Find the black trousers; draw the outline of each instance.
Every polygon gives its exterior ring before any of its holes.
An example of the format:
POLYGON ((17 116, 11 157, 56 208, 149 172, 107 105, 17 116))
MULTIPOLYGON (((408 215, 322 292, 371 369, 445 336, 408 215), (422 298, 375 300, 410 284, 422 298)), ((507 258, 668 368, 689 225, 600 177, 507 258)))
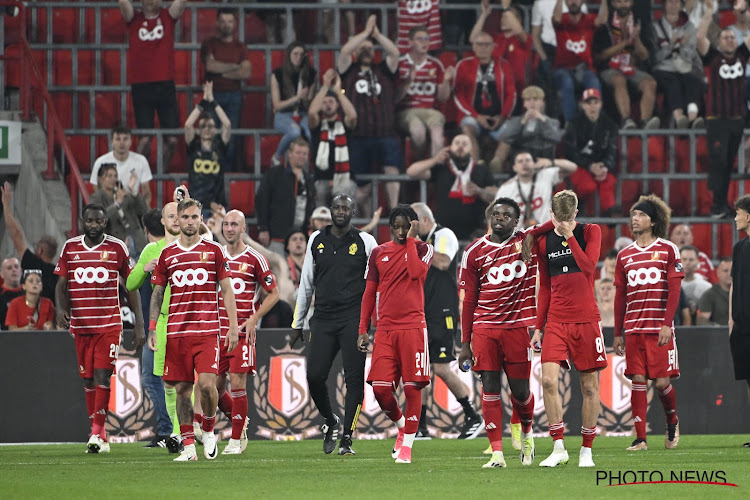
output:
POLYGON ((358 350, 356 345, 359 323, 359 316, 332 320, 323 320, 312 317, 310 323, 311 333, 307 364, 307 380, 311 396, 322 416, 331 423, 334 414, 331 405, 327 383, 330 370, 337 353, 341 352, 346 388, 345 400, 344 435, 351 436, 356 426, 355 416, 361 406, 364 395, 364 378, 366 354, 358 350))
POLYGON ((709 118, 706 122, 706 130, 708 150, 710 163, 708 174, 708 187, 713 193, 713 209, 725 209, 728 202, 727 198, 731 174, 742 138, 744 123, 743 118, 709 118))

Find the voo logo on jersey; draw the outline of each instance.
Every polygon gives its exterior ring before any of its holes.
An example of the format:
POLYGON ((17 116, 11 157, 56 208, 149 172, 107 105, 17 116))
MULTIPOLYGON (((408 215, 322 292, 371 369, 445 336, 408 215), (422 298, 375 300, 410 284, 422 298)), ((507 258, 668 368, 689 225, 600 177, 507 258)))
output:
POLYGON ((745 74, 744 68, 740 61, 739 61, 732 65, 726 64, 722 64, 719 69, 719 76, 723 79, 736 79, 745 74))
POLYGON ((426 12, 430 10, 432 6, 431 0, 410 0, 406 2, 406 11, 410 14, 417 14, 426 12))
POLYGON ((410 95, 417 95, 421 96, 426 95, 434 95, 436 91, 436 84, 432 82, 413 82, 409 87, 407 93, 410 95))
POLYGON ((585 52, 587 48, 587 44, 585 40, 581 40, 576 42, 572 40, 568 40, 565 46, 567 50, 573 53, 578 54, 585 52))
POLYGON ((660 269, 654 267, 634 269, 628 271, 628 283, 630 286, 634 286, 658 283, 661 279, 661 271, 660 269))
POLYGON ((242 294, 245 290, 245 280, 241 278, 231 278, 231 283, 234 294, 237 295, 242 294))
POLYGON ((140 40, 145 41, 154 41, 162 39, 164 35, 164 29, 163 25, 159 24, 154 29, 150 31, 145 27, 141 27, 138 32, 138 36, 140 40))
POLYGON ((208 279, 208 274, 206 270, 198 268, 200 269, 189 269, 185 271, 178 270, 172 274, 172 285, 178 287, 202 285, 206 283, 208 279))
POLYGON ((487 274, 487 278, 490 284, 496 285, 505 282, 509 282, 514 279, 523 277, 526 273, 527 269, 526 265, 522 260, 518 260, 511 263, 507 263, 497 267, 491 267, 487 274))
POLYGON ((95 283, 104 284, 109 278, 109 270, 104 267, 84 267, 86 268, 79 267, 74 270, 74 280, 79 284, 90 284, 95 283))

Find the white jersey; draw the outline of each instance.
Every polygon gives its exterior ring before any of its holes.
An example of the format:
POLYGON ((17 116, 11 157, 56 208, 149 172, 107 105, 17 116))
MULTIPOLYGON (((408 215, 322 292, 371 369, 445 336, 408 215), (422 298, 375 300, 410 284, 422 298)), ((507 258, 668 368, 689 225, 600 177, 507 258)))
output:
MULTIPOLYGON (((90 183, 96 186, 98 179, 98 173, 102 164, 109 163, 115 163, 117 166, 118 179, 125 187, 129 186, 130 180, 131 172, 135 172, 137 178, 136 189, 139 189, 141 184, 151 181, 153 177, 148 161, 144 156, 136 152, 130 151, 127 158, 124 162, 120 162, 115 158, 114 153, 111 151, 96 159, 91 172, 90 183)), ((130 194, 137 194, 137 191, 130 194)))
POLYGON ((534 181, 520 182, 516 176, 503 183, 497 191, 496 198, 507 197, 516 201, 519 205, 521 214, 519 218, 518 227, 526 227, 525 213, 526 200, 530 200, 532 207, 532 215, 534 219, 531 225, 540 224, 550 220, 551 200, 555 186, 562 180, 559 171, 559 167, 547 167, 537 171, 534 181))
MULTIPOLYGON (((541 37, 542 42, 553 46, 557 45, 556 33, 552 24, 552 18, 556 0, 536 0, 533 5, 532 10, 532 17, 531 26, 542 26, 541 37)), ((567 5, 563 1, 562 8, 562 14, 568 13, 567 5)), ((584 14, 588 12, 587 6, 583 4, 580 9, 584 14)))

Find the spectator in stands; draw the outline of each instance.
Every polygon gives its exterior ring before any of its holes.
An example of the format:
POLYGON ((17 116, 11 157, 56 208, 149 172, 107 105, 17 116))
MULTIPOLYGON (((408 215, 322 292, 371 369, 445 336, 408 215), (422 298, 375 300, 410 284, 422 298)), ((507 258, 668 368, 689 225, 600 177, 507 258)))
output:
POLYGON ((680 248, 680 258, 682 262, 684 273, 684 277, 682 281, 682 289, 685 293, 686 299, 690 312, 692 320, 692 324, 695 324, 695 320, 698 302, 700 298, 706 290, 710 289, 712 285, 700 275, 696 273, 698 266, 698 249, 693 246, 684 246, 680 248))
POLYGON ((119 125, 112 129, 111 136, 111 143, 112 151, 106 153, 95 160, 90 177, 90 183, 96 187, 99 169, 103 163, 114 163, 117 167, 118 179, 127 180, 129 193, 133 195, 141 195, 147 205, 150 205, 152 196, 150 182, 153 177, 148 161, 142 154, 129 150, 132 146, 132 136, 129 128, 119 125), (134 178, 136 182, 131 182, 134 178))
POLYGON ((497 142, 500 132, 500 127, 511 114, 515 105, 516 91, 512 70, 509 63, 503 59, 493 59, 492 55, 494 44, 492 37, 487 32, 479 32, 472 41, 474 55, 464 58, 457 63, 454 91, 454 99, 459 112, 461 131, 472 140, 472 154, 475 159, 480 159, 478 138, 485 133, 497 142))
MULTIPOLYGON (((235 38, 235 30, 237 23, 236 14, 233 9, 221 8, 217 12, 217 27, 218 35, 202 42, 201 49, 201 59, 205 72, 204 81, 213 82, 213 93, 216 103, 221 106, 228 118, 233 129, 240 128, 241 113, 243 102, 241 83, 251 77, 251 64, 249 60, 246 45, 235 38)), ((227 148, 225 157, 222 161, 225 171, 232 171, 237 160, 236 149, 237 137, 232 137, 227 148)), ((214 114, 213 119, 217 124, 220 120, 218 116, 214 114)))
POLYGON ((17 297, 9 302, 5 325, 8 330, 18 330, 22 329, 33 330, 54 330, 55 307, 51 300, 41 295, 42 287, 42 271, 38 269, 25 269, 20 282, 24 292, 23 296, 17 297))
POLYGON ((618 251, 618 252, 629 245, 633 243, 633 239, 627 236, 619 236, 615 241, 614 245, 614 249, 618 251))
MULTIPOLYGON (((670 235, 670 241, 680 248, 694 245, 694 240, 691 228, 688 224, 678 224, 674 226, 670 235)), ((715 275, 715 270, 711 258, 699 248, 699 253, 698 258, 699 262, 698 267, 695 272, 711 283, 716 283, 717 279, 715 275)))
POLYGON ((219 103, 214 98, 212 82, 205 82, 203 86, 203 99, 197 103, 185 122, 184 130, 188 159, 188 180, 193 198, 202 203, 204 220, 211 216, 211 204, 215 203, 223 206, 227 206, 224 185, 224 172, 221 159, 225 157, 232 131, 230 120, 219 103), (221 123, 221 131, 217 130, 214 115, 218 117, 221 123), (198 127, 194 128, 197 120, 198 127))
POLYGON ((495 198, 508 197, 515 200, 519 205, 521 212, 519 219, 518 226, 522 228, 545 222, 550 219, 551 200, 556 186, 566 177, 576 171, 577 167, 574 163, 564 159, 549 159, 545 158, 535 159, 529 151, 520 150, 514 158, 513 169, 516 175, 503 183, 497 191, 495 198))
MULTIPOLYGON (((129 0, 118 0, 119 7, 129 33, 128 66, 128 79, 131 86, 131 95, 137 129, 153 129, 155 125, 154 113, 158 114, 160 127, 167 129, 179 128, 179 114, 176 96, 175 81, 175 59, 174 36, 175 25, 185 10, 187 0, 173 0, 168 9, 162 9, 160 0, 143 1, 143 11, 136 11, 129 0)), ((169 166, 177 144, 177 138, 173 136, 165 136, 162 160, 164 169, 169 166)), ((151 155, 151 136, 144 136, 139 139, 136 151, 145 156, 151 155)))
POLYGON ((570 176, 570 181, 579 197, 579 211, 583 204, 590 213, 594 213, 594 193, 598 193, 599 201, 599 213, 609 217, 619 210, 615 205, 616 172, 618 127, 602 110, 602 103, 600 91, 591 87, 583 92, 581 102, 582 113, 578 113, 573 120, 568 122, 565 133, 565 157, 580 167, 570 176))
POLYGON ((498 136, 498 147, 494 158, 490 163, 491 170, 495 173, 499 173, 502 169, 508 156, 514 157, 514 153, 522 149, 529 151, 535 158, 554 158, 557 145, 564 135, 558 120, 548 116, 544 113, 545 99, 545 92, 539 86, 529 86, 522 91, 523 106, 525 110, 523 115, 509 118, 501 127, 498 136))
POLYGON ((438 59, 428 55, 430 37, 426 27, 415 27, 408 33, 412 49, 399 59, 399 88, 396 99, 399 105, 397 116, 397 123, 401 133, 411 138, 412 149, 416 158, 423 159, 427 153, 428 138, 431 147, 429 157, 435 156, 445 145, 444 133, 445 117, 435 106, 439 102, 446 102, 450 96, 456 69, 452 67, 446 69, 438 59))
POLYGON ((330 209, 326 206, 317 206, 311 214, 309 227, 308 231, 311 233, 317 230, 323 229, 327 226, 332 224, 332 218, 330 209))
POLYGON ((305 257, 308 238, 306 232, 299 230, 294 230, 285 237, 284 246, 286 252, 290 278, 294 284, 295 292, 295 302, 296 300, 296 291, 299 287, 302 269, 305 257))
MULTIPOLYGON (((747 109, 747 87, 745 77, 745 69, 750 59, 750 35, 739 45, 733 31, 729 29, 721 29, 717 49, 711 46, 707 34, 713 8, 713 0, 707 0, 705 13, 697 31, 697 49, 702 58, 708 80, 708 89, 705 97, 706 117, 706 133, 710 163, 708 175, 708 187, 713 193, 713 203, 710 214, 714 218, 720 219, 728 216, 731 211, 727 198, 732 170, 742 138, 747 109)), ((734 3, 740 11, 747 10, 747 1, 738 0, 734 3)))
MULTIPOLYGON (((149 210, 142 196, 131 194, 132 186, 126 189, 118 179, 117 166, 113 163, 104 163, 99 168, 97 181, 98 189, 90 196, 90 203, 97 204, 105 208, 105 214, 108 220, 105 232, 123 241, 129 249, 132 256, 136 258, 148 242, 141 224, 141 217, 149 210)), ((131 177, 131 184, 135 184, 135 179, 131 177)))
POLYGON ((614 279, 611 277, 605 277, 598 280, 595 284, 595 292, 597 305, 600 313, 602 327, 614 327, 614 300, 615 294, 614 279))
POLYGON ((618 249, 612 248, 606 252, 602 261, 602 264, 600 272, 600 279, 608 277, 614 279, 616 263, 618 253, 618 249))
POLYGON ((559 93, 562 106, 563 116, 566 122, 570 122, 576 115, 577 107, 576 88, 601 90, 600 82, 594 71, 592 51, 594 36, 597 29, 606 23, 608 10, 606 2, 602 2, 598 15, 585 13, 582 10, 583 0, 564 0, 568 13, 563 13, 563 0, 557 0, 555 4, 552 21, 555 32, 557 49, 553 66, 553 79, 559 93))
POLYGON ((57 256, 58 241, 51 235, 44 235, 35 243, 33 252, 27 244, 24 232, 19 222, 13 214, 13 191, 10 183, 6 181, 0 188, 2 195, 3 214, 6 232, 12 241, 17 255, 21 255, 21 268, 26 269, 41 269, 43 286, 41 294, 54 302, 55 288, 57 281, 57 277, 54 273, 55 266, 54 261, 57 256))
POLYGON ((7 257, 0 264, 0 276, 2 283, 0 290, 0 328, 7 329, 6 324, 6 318, 10 302, 14 299, 23 295, 24 291, 21 287, 20 281, 22 276, 22 270, 19 260, 14 257, 7 257))
POLYGON ((608 23, 601 25, 595 35, 593 53, 595 63, 602 81, 613 88, 616 106, 621 116, 623 129, 633 129, 637 126, 631 115, 631 103, 628 85, 636 86, 640 94, 640 119, 645 129, 659 129, 660 123, 658 116, 653 116, 657 84, 655 79, 640 67, 648 61, 649 53, 640 36, 641 28, 635 21, 635 17, 632 10, 633 0, 612 0, 614 11, 608 23))
POLYGON ((317 71, 311 66, 305 46, 299 42, 293 42, 286 48, 285 57, 283 65, 273 70, 270 80, 271 97, 274 114, 274 128, 283 135, 276 151, 271 160, 273 166, 278 166, 291 142, 295 139, 303 136, 306 140, 310 139, 307 108, 314 94, 317 71))
POLYGON ((398 0, 397 13, 398 32, 396 44, 401 53, 409 51, 413 47, 411 31, 415 28, 420 27, 424 28, 428 37, 427 51, 439 51, 442 47, 442 34, 439 9, 440 0, 432 0, 428 1, 398 0))
POLYGON ((312 177, 308 172, 310 148, 308 142, 299 136, 290 143, 288 154, 288 165, 272 167, 263 175, 256 197, 256 206, 259 234, 258 240, 263 246, 285 257, 284 239, 294 229, 307 230, 309 221, 315 205, 315 189, 312 177))
MULTIPOLYGON (((492 56, 495 60, 501 58, 506 60, 510 65, 513 73, 516 90, 527 87, 527 68, 530 58, 532 46, 532 39, 526 32, 522 24, 523 17, 519 8, 514 5, 508 8, 501 7, 500 33, 494 36, 494 50, 492 56)), ((492 11, 489 0, 481 0, 481 13, 471 32, 469 40, 471 41, 485 29, 486 22, 492 11)))
POLYGON ((409 177, 416 179, 428 179, 435 183, 435 218, 454 232, 459 240, 469 240, 472 233, 477 229, 486 229, 484 211, 488 203, 494 199, 497 188, 496 182, 489 169, 482 161, 476 161, 471 154, 471 142, 468 136, 461 134, 453 138, 450 147, 442 149, 434 158, 418 161, 409 166, 406 172, 409 177))
MULTIPOLYGON (((737 2, 733 6, 733 12, 735 20, 735 23, 727 27, 734 32, 736 41, 740 41, 745 40, 750 34, 750 12, 747 10, 739 10, 737 2)), ((748 89, 750 89, 750 64, 746 68, 746 80, 748 89)), ((748 95, 750 95, 749 91, 748 95)))
POLYGON ((696 325, 728 325, 729 319, 729 293, 732 282, 731 267, 732 269, 732 256, 721 258, 716 270, 718 278, 718 282, 701 295, 697 306, 696 325))
POLYGON ((681 288, 679 300, 677 310, 674 317, 674 326, 690 326, 694 324, 684 290, 681 288))
POLYGON ((350 150, 349 145, 351 134, 357 123, 357 113, 348 97, 342 92, 341 79, 334 69, 329 69, 323 76, 323 85, 311 102, 308 114, 308 120, 312 135, 312 150, 314 154, 314 173, 316 193, 316 204, 320 206, 328 206, 336 194, 344 193, 353 197, 356 188, 351 178, 350 150))
POLYGON ((657 49, 654 56, 653 76, 657 81, 664 96, 666 106, 672 116, 674 127, 679 129, 703 127, 705 122, 698 115, 698 104, 700 100, 700 81, 693 71, 693 63, 696 57, 696 28, 689 20, 687 15, 682 9, 683 0, 665 0, 664 13, 661 19, 653 22, 657 49))
MULTIPOLYGON (((712 18, 718 13, 718 2, 714 1, 694 0, 685 0, 684 9, 693 25, 698 26, 701 22, 704 16, 707 15, 712 18)), ((713 44, 718 36, 718 34, 718 27, 714 24, 713 30, 717 31, 717 32, 709 36, 709 38, 713 44)))
MULTIPOLYGON (((472 5, 469 9, 446 9, 442 11, 442 17, 443 35, 446 45, 464 45, 467 33, 468 26, 473 26, 476 20, 476 12, 472 5)), ((466 0, 440 0, 447 4, 466 4, 466 0)), ((502 0, 501 4, 505 7, 509 6, 511 0, 502 0)))
MULTIPOLYGON (((351 166, 355 179, 358 174, 368 174, 373 172, 373 165, 382 166, 384 173, 388 175, 398 175, 402 160, 395 124, 395 100, 397 88, 399 51, 395 44, 381 33, 377 25, 377 17, 371 14, 363 31, 348 40, 341 50, 336 64, 342 79, 343 87, 353 104, 358 116, 357 124, 351 137, 350 152, 351 166), (374 62, 374 45, 375 41, 384 49, 385 59, 378 63, 374 62), (351 60, 354 54, 356 61, 351 60)), ((362 208, 369 204, 372 186, 369 182, 357 180, 358 187, 356 195, 357 201, 362 208)), ((385 184, 388 208, 392 209, 398 204, 400 184, 394 180, 385 184)))

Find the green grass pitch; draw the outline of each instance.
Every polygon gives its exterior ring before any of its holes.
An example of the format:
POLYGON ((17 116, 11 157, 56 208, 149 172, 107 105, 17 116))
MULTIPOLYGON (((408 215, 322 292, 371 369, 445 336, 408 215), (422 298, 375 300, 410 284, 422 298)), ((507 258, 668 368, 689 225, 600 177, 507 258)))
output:
MULTIPOLYGON (((0 446, 0 497, 5 498, 124 498, 140 500, 150 498, 240 498, 325 499, 332 498, 427 499, 460 498, 464 499, 497 498, 519 499, 582 498, 750 498, 750 450, 741 446, 747 437, 727 435, 703 436, 682 436, 678 449, 664 450, 663 436, 653 435, 649 440, 652 449, 646 452, 625 452, 632 438, 609 437, 596 439, 594 445, 595 469, 578 469, 577 457, 581 439, 577 435, 565 438, 571 462, 552 470, 537 466, 551 451, 552 443, 550 438, 537 439, 535 464, 524 468, 507 438, 503 443, 508 467, 504 469, 481 469, 489 457, 481 453, 488 446, 485 438, 467 441, 437 440, 415 442, 412 465, 396 464, 390 457, 391 441, 355 441, 356 456, 323 455, 321 439, 298 442, 251 441, 245 453, 239 456, 220 456, 214 461, 205 460, 198 445, 199 462, 174 464, 165 449, 143 449, 141 444, 113 444, 111 454, 85 455, 85 444, 0 446), (725 481, 739 487, 689 484, 669 484, 606 486, 606 481, 597 485, 597 471, 625 472, 630 471, 660 471, 668 481, 671 471, 724 471, 725 481)), ((218 445, 221 452, 226 443, 218 445)))

